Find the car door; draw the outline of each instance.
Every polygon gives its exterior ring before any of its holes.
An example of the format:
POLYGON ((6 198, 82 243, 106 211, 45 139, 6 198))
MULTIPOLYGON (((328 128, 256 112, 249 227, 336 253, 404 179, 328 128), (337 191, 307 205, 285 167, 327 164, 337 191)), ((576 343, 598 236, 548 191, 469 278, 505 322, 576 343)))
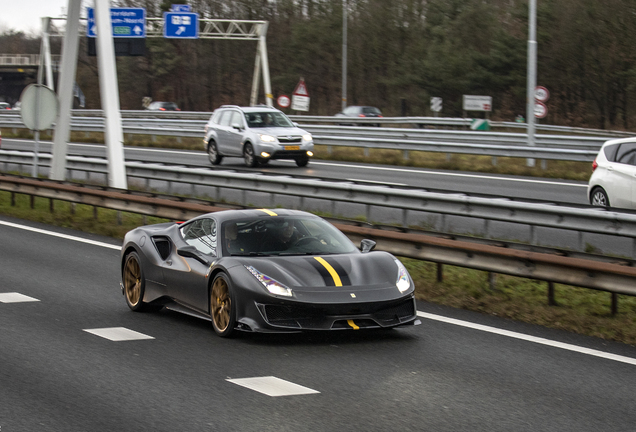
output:
POLYGON ((229 155, 229 148, 230 150, 229 141, 229 137, 230 123, 232 116, 232 110, 226 110, 221 113, 217 126, 216 124, 217 138, 217 148, 220 154, 225 155, 229 155))
POLYGON ((636 208, 636 143, 622 143, 618 149, 614 162, 609 163, 607 169, 607 184, 610 196, 610 203, 613 207, 628 208, 636 208))
POLYGON ((230 122, 230 126, 228 130, 228 139, 227 143, 228 147, 228 154, 238 156, 242 156, 242 142, 244 134, 245 129, 245 125, 244 116, 240 111, 233 110, 230 122))
POLYGON ((181 256, 175 249, 172 253, 172 265, 164 269, 170 296, 189 306, 208 313, 208 282, 207 273, 211 263, 218 254, 218 249, 217 222, 212 218, 200 218, 180 228, 180 235, 186 245, 194 247, 198 252, 200 257, 209 263, 204 263, 194 258, 181 256))

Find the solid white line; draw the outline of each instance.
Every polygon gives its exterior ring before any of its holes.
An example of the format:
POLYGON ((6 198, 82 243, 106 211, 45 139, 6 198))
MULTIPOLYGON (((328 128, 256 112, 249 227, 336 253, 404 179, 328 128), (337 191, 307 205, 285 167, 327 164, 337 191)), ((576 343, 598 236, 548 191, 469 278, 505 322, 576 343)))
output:
POLYGON ((411 169, 374 166, 353 165, 338 163, 320 162, 312 160, 311 164, 315 165, 336 166, 334 167, 350 168, 367 169, 376 171, 379 170, 394 172, 436 175, 445 176, 460 177, 491 180, 520 182, 525 183, 542 184, 564 186, 587 188, 588 184, 579 184, 541 180, 527 179, 521 178, 501 177, 486 175, 469 174, 453 172, 443 172, 411 169))
POLYGON ((474 323, 418 311, 417 315, 423 318, 434 320, 460 326, 522 340, 535 343, 558 348, 588 355, 630 364, 636 366, 636 359, 592 349, 570 344, 533 336, 474 323))
POLYGON ((407 184, 401 183, 383 182, 379 181, 375 181, 363 179, 359 179, 347 178, 346 180, 354 182, 359 182, 370 183, 386 185, 401 186, 407 186, 407 184))
POLYGON ((96 241, 74 236, 59 233, 36 228, 17 224, 3 221, 0 221, 0 225, 2 225, 34 232, 70 240, 103 247, 117 250, 121 250, 122 247, 102 242, 96 241))

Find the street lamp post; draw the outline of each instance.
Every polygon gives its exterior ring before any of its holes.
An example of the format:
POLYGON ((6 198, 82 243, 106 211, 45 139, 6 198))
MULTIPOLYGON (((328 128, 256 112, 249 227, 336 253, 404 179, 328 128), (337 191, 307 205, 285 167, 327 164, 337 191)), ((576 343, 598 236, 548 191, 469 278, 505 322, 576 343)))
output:
POLYGON ((343 0, 342 2, 343 14, 343 33, 342 56, 342 99, 341 106, 343 112, 347 105, 347 0, 343 0))
MULTIPOLYGON (((527 124, 528 146, 532 148, 535 144, 534 140, 535 128, 535 117, 534 112, 537 65, 537 52, 536 29, 536 0, 529 0, 529 27, 527 79, 527 115, 526 113, 527 124)), ((531 158, 527 158, 527 167, 535 167, 535 160, 531 158)))

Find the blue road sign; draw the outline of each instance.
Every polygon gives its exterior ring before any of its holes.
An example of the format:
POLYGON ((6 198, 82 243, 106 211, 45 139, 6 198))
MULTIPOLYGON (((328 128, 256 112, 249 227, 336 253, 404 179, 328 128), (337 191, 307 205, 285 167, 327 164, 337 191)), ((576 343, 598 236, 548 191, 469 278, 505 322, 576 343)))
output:
POLYGON ((198 38, 198 13, 174 12, 164 12, 164 38, 190 38, 194 39, 198 38))
POLYGON ((172 5, 171 6, 171 12, 191 12, 191 8, 190 5, 178 4, 174 4, 172 5))
MULTIPOLYGON (((128 38, 146 38, 146 28, 145 24, 146 18, 146 10, 143 8, 110 8, 113 37, 128 38)), ((97 37, 96 27, 93 8, 88 8, 88 18, 87 37, 97 37)))

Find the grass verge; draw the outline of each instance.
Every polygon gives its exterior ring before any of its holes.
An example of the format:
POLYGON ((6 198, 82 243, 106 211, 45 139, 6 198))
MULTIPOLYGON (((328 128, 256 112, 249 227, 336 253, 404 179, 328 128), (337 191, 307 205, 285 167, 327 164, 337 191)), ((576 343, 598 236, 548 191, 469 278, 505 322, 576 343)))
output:
MULTIPOLYGON (((611 315, 611 297, 608 293, 556 284, 555 290, 558 306, 548 306, 547 283, 504 275, 498 275, 495 289, 490 288, 487 272, 444 265, 444 282, 437 282, 437 272, 435 263, 402 258, 415 282, 417 298, 430 302, 494 315, 515 320, 636 345, 636 297, 619 295, 619 313, 615 316, 611 315)), ((52 209, 49 199, 35 198, 31 209, 30 197, 23 195, 15 194, 15 205, 11 205, 11 193, 0 191, 0 214, 4 215, 121 239, 128 230, 140 225, 164 222, 165 219, 150 217, 107 209, 98 209, 96 214, 92 206, 70 203, 54 200, 52 209)))

